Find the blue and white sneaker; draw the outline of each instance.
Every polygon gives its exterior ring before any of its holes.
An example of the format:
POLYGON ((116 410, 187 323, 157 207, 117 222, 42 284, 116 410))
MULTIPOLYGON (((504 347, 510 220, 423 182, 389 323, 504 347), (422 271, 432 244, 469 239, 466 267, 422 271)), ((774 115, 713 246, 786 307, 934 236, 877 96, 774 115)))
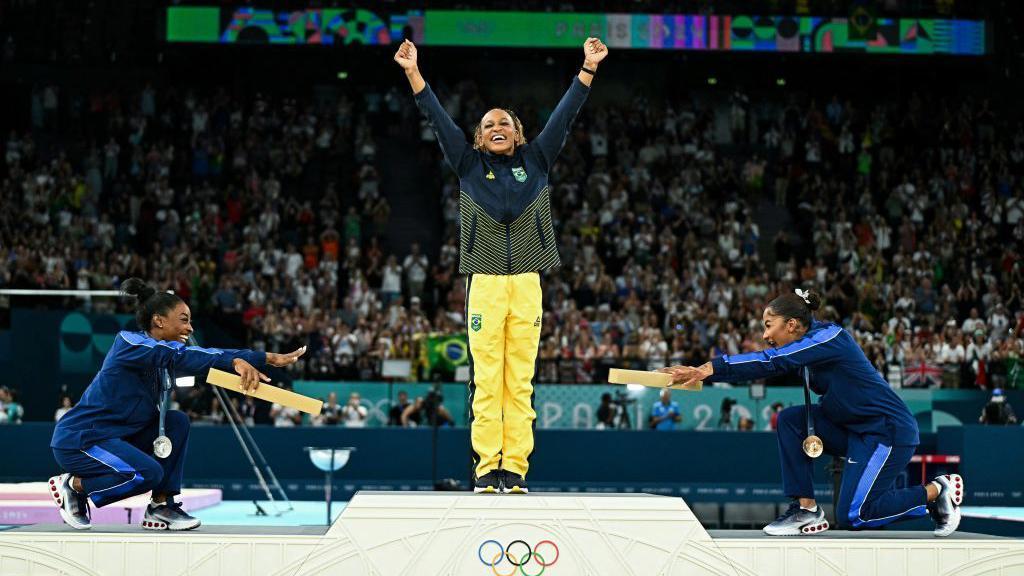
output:
POLYGON ((174 502, 173 498, 169 498, 164 504, 156 505, 152 503, 148 505, 141 523, 142 528, 150 530, 166 530, 177 531, 190 530, 200 526, 201 521, 183 511, 180 503, 174 502))
POLYGON ((70 482, 71 474, 65 473, 48 479, 48 489, 55 503, 64 522, 73 528, 79 530, 91 529, 91 519, 87 495, 72 490, 70 482))
POLYGON ((818 506, 814 512, 801 508, 798 501, 793 501, 785 513, 763 529, 764 533, 771 536, 795 536, 819 534, 829 529, 829 524, 825 517, 822 507, 818 506))
POLYGON ((961 518, 960 506, 965 492, 963 478, 958 474, 947 474, 935 478, 934 482, 939 485, 940 491, 936 500, 930 503, 928 507, 931 516, 937 523, 933 534, 938 537, 946 537, 952 534, 958 528, 961 518))

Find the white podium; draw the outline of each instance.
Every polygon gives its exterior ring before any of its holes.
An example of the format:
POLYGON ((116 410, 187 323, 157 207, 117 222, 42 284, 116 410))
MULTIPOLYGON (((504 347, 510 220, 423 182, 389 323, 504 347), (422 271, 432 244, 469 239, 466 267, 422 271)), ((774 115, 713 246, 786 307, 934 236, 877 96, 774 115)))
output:
POLYGON ((972 576, 1024 574, 1024 540, 961 533, 940 540, 929 533, 830 531, 818 536, 768 539, 758 531, 705 531, 681 498, 633 494, 534 493, 527 495, 480 495, 456 492, 359 492, 331 527, 275 528, 204 526, 193 532, 151 532, 132 526, 75 531, 65 526, 33 526, 0 531, 0 575, 135 576, 406 576, 505 575, 586 576, 760 576, 855 575, 859 576, 940 575, 972 576))
POLYGON ((544 569, 545 574, 604 575, 698 574, 691 567, 702 565, 730 565, 717 560, 720 556, 712 540, 682 499, 638 494, 605 494, 537 493, 526 495, 484 495, 444 492, 405 493, 361 492, 354 498, 326 535, 349 539, 366 565, 382 576, 406 574, 442 575, 499 574, 536 574, 544 569))

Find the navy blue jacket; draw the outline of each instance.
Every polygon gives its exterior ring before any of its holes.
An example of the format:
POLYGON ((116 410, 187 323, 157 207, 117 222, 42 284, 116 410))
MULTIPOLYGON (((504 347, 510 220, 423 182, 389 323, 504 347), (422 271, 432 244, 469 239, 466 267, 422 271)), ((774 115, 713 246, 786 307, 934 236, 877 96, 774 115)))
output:
POLYGON ((127 437, 149 426, 159 414, 159 369, 168 370, 172 376, 204 374, 212 367, 227 371, 233 371, 232 361, 236 358, 243 359, 259 369, 266 365, 266 353, 249 350, 226 350, 188 346, 176 341, 155 340, 144 332, 121 331, 117 334, 100 370, 85 391, 80 401, 57 422, 50 445, 54 448, 77 450, 84 449, 104 440, 127 437))
POLYGON ((460 178, 460 273, 513 274, 549 269, 560 265, 552 222, 548 174, 566 141, 573 122, 589 93, 589 88, 575 78, 535 140, 515 148, 512 156, 492 154, 484 150, 477 150, 443 108, 429 85, 415 95, 415 101, 430 123, 447 162, 460 178))
POLYGON ((794 372, 806 367, 810 372, 810 388, 821 396, 820 403, 823 414, 832 422, 857 434, 880 436, 882 442, 892 446, 915 446, 920 443, 917 423, 906 405, 868 360, 851 335, 835 323, 815 321, 805 335, 800 339, 781 347, 737 355, 724 355, 712 360, 714 374, 705 381, 712 382, 731 382, 751 380, 794 372))

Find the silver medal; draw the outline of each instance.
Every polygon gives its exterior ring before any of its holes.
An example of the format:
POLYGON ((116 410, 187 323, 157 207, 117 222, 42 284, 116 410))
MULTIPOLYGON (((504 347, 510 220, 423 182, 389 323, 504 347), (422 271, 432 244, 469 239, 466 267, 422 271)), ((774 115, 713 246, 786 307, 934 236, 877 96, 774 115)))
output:
POLYGON ((172 443, 168 437, 161 435, 153 442, 153 454, 159 458, 166 458, 172 453, 172 443))

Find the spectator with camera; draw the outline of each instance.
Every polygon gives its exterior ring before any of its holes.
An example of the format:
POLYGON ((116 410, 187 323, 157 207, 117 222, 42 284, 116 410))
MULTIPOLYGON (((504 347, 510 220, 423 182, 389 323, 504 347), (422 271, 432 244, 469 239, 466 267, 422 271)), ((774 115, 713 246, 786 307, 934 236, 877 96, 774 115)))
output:
POLYGON ((368 412, 366 407, 361 404, 361 395, 357 392, 352 392, 346 405, 341 408, 341 421, 345 427, 354 428, 362 428, 367 426, 368 412))
POLYGON ((1012 407, 1006 398, 1002 389, 997 388, 993 390, 992 395, 988 403, 983 407, 982 412, 979 418, 979 423, 989 425, 999 426, 1008 425, 1016 425, 1018 421, 1012 407))
POLYGON ((341 420, 343 407, 338 402, 337 393, 332 391, 328 394, 328 398, 322 408, 321 413, 313 418, 313 426, 337 426, 341 420))
POLYGON ((454 426, 454 420, 449 412, 443 405, 443 396, 436 391, 430 390, 425 397, 417 397, 415 401, 406 408, 402 415, 401 419, 403 427, 428 426, 454 426))
POLYGON ((393 405, 391 407, 388 414, 388 426, 404 426, 402 419, 402 416, 405 411, 410 405, 407 392, 403 390, 398 392, 397 397, 397 402, 393 405))

